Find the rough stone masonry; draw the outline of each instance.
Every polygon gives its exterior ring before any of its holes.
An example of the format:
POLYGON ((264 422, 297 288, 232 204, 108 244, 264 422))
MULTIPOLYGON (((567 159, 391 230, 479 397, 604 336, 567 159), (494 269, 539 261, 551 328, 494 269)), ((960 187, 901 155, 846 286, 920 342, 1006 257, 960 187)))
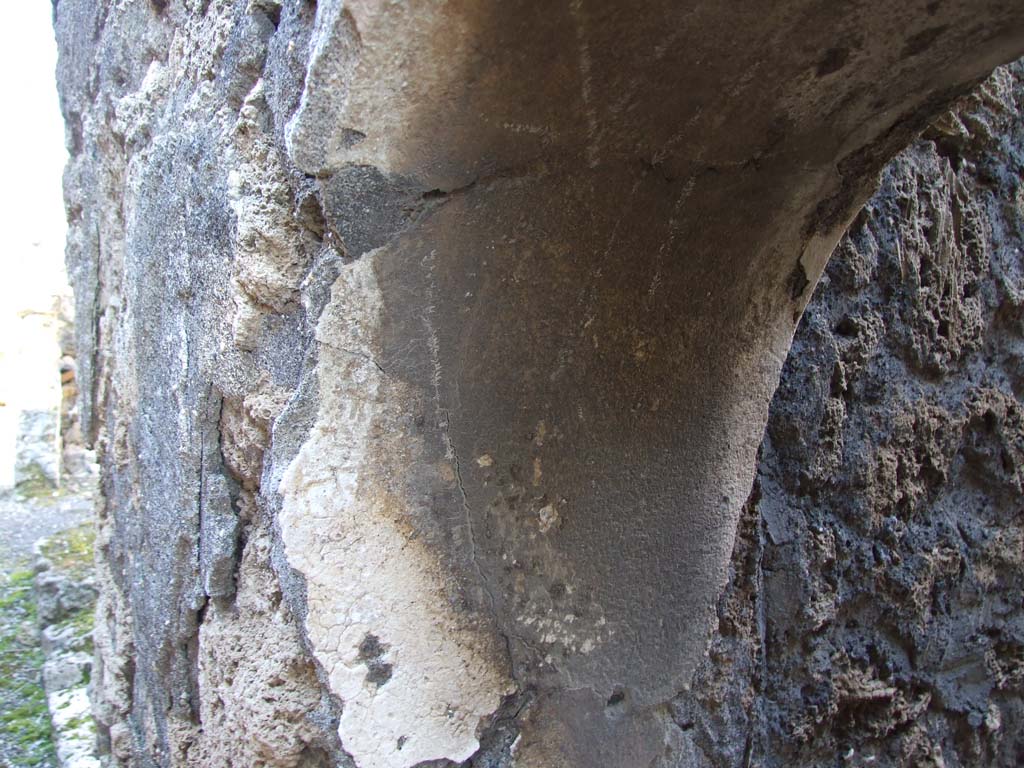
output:
POLYGON ((665 0, 449 2, 438 0, 58 0, 59 84, 71 158, 65 177, 83 428, 102 462, 94 709, 108 763, 135 766, 510 766, 556 768, 920 761, 1012 764, 1020 741, 993 737, 1020 720, 1020 515, 1021 162, 1019 69, 1006 70, 887 173, 880 199, 858 216, 886 163, 996 68, 1024 52, 1024 5, 991 1, 705 4, 665 0), (808 315, 771 421, 767 411, 800 318, 830 254, 853 221, 828 277, 828 299, 808 315), (954 575, 974 578, 973 629, 965 630, 954 575), (895 627, 869 643, 887 609, 895 627))

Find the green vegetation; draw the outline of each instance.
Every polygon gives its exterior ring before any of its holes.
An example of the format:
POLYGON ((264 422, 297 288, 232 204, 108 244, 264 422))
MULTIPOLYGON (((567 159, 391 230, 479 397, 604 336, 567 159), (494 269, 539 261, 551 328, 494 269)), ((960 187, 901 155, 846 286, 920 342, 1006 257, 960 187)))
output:
POLYGON ((78 610, 68 617, 56 623, 56 627, 62 630, 72 626, 74 635, 82 640, 76 644, 76 650, 80 650, 91 654, 93 650, 92 635, 94 624, 94 616, 95 604, 90 605, 78 610))
MULTIPOLYGON (((36 611, 33 593, 33 572, 23 568, 6 577, 0 574, 0 768, 50 768, 57 765, 49 714, 41 679, 44 656, 39 644, 36 611)), ((93 567, 94 532, 90 523, 54 535, 42 548, 41 553, 52 565, 52 569, 78 581, 89 575, 93 567)), ((81 639, 79 648, 91 652, 94 606, 88 605, 64 618, 58 626, 73 628, 73 633, 81 639)), ((84 725, 85 719, 76 718, 73 727, 84 725)))
POLYGON ((84 727, 94 731, 94 722, 91 717, 80 716, 69 719, 64 726, 67 730, 75 730, 84 727))
POLYGON ((0 575, 0 765, 8 765, 12 768, 39 768, 56 765, 49 716, 41 680, 43 657, 36 631, 36 614, 32 591, 33 574, 27 570, 19 570, 6 577, 0 575))
POLYGON ((60 495, 60 491, 42 471, 33 464, 23 470, 25 476, 20 479, 16 487, 17 494, 22 499, 45 502, 60 495))
MULTIPOLYGON (((41 554, 51 562, 54 570, 66 575, 73 580, 80 580, 92 572, 95 532, 92 523, 86 523, 53 536, 41 547, 41 554)), ((89 653, 93 651, 92 635, 95 617, 95 603, 90 603, 57 623, 58 628, 72 627, 75 635, 82 638, 79 649, 89 653)))
POLYGON ((93 557, 95 533, 92 523, 86 523, 56 534, 45 543, 41 551, 42 555, 52 563, 54 569, 73 579, 80 579, 90 574, 93 568, 93 557))

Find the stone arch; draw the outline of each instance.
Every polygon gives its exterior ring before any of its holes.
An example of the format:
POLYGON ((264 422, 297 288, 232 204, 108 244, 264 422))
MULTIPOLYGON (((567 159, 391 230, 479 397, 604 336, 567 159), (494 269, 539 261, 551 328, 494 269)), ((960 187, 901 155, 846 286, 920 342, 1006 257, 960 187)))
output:
MULTIPOLYGON (((385 9, 322 5, 322 57, 351 44, 344 99, 314 65, 287 135, 293 160, 321 180, 327 214, 360 277, 343 295, 361 306, 358 322, 320 321, 324 344, 341 335, 362 363, 343 356, 323 379, 376 382, 365 433, 351 442, 369 451, 352 472, 364 518, 412 528, 447 573, 425 592, 483 613, 486 627, 464 625, 467 656, 453 649, 452 665, 494 654, 477 636, 501 636, 491 701, 524 683, 550 698, 550 741, 575 742, 583 765, 621 742, 624 765, 650 747, 652 727, 607 727, 606 708, 646 714, 687 682, 701 654, 772 395, 797 319, 830 252, 884 165, 935 113, 1021 47, 1024 14, 994 5, 934 3, 895 9, 872 3, 851 7, 804 3, 741 9, 657 3, 604 4, 575 1, 556 6, 509 2, 486 10, 385 9)), ((287 513, 305 487, 286 480, 284 537, 302 516, 287 513)), ((375 721, 373 702, 359 715, 375 721)))
MULTIPOLYGON (((238 399, 262 322, 308 298, 298 288, 301 256, 267 236, 266 223, 288 218, 288 185, 301 186, 314 226, 343 262, 324 307, 304 306, 319 322, 300 388, 267 436, 271 415, 255 418, 254 460, 239 475, 275 513, 283 548, 277 573, 302 576, 296 613, 330 690, 343 700, 340 742, 360 766, 410 766, 429 760, 465 760, 478 748, 480 731, 510 696, 534 697, 515 758, 523 767, 651 764, 662 749, 664 705, 701 660, 772 396, 798 318, 830 252, 886 162, 951 101, 1024 49, 1024 10, 1012 3, 955 1, 840 4, 808 0, 735 6, 659 0, 467 3, 319 0, 297 109, 266 115, 260 106, 290 101, 264 90, 248 50, 281 51, 307 4, 255 20, 237 11, 223 100, 242 106, 232 150, 253 188, 237 199, 236 219, 247 218, 249 282, 271 286, 252 305, 227 384, 238 399), (290 166, 270 164, 272 139, 286 148, 290 166)), ((112 463, 131 455, 132 428, 156 458, 137 481, 111 471, 110 495, 146 502, 123 514, 146 555, 153 521, 189 555, 214 513, 204 494, 189 525, 158 510, 161 500, 196 496, 165 464, 193 462, 189 478, 217 475, 218 403, 193 396, 212 412, 196 430, 188 400, 166 406, 199 459, 173 453, 170 436, 112 420, 112 463)), ((144 581, 166 556, 118 578, 144 625, 177 597, 181 616, 140 653, 178 666, 161 672, 141 664, 153 700, 186 700, 199 604, 231 592, 177 578, 157 595, 144 581)), ((217 332, 232 300, 214 290, 233 275, 227 258, 174 264, 159 245, 169 224, 131 220, 126 271, 173 269, 189 301, 192 280, 204 287, 201 331, 217 332)), ((203 214, 225 232, 193 229, 188 199, 234 195, 212 169, 223 148, 207 136, 160 146, 169 175, 177 159, 209 171, 203 190, 166 190, 189 254, 229 240, 230 220, 213 199, 203 214)), ((153 344, 181 319, 157 279, 129 295, 129 309, 164 307, 133 330, 153 344)), ((133 384, 173 379, 143 354, 112 390, 132 405, 133 384)), ((147 199, 164 203, 161 166, 141 159, 147 199)), ((137 740, 171 741, 162 719, 151 730, 139 714, 137 740)), ((143 385, 139 409, 160 412, 166 393, 143 385)), ((142 19, 153 38, 152 50, 167 50, 172 34, 142 19)), ((305 236, 291 220, 274 236, 287 245, 305 236)), ((195 26, 195 11, 166 8, 182 27, 195 26)), ((99 346, 115 346, 109 322, 95 325, 99 346)), ((164 76, 156 66, 134 79, 155 89, 164 76)), ((207 372, 223 362, 211 351, 198 364, 207 372)), ((206 391, 205 382, 189 368, 189 389, 206 391)), ((267 89, 299 85, 290 71, 267 89)), ((227 489, 215 500, 233 521, 227 489)), ((270 1, 248 3, 244 12, 278 7, 270 1)), ((148 124, 127 139, 145 146, 148 124)))

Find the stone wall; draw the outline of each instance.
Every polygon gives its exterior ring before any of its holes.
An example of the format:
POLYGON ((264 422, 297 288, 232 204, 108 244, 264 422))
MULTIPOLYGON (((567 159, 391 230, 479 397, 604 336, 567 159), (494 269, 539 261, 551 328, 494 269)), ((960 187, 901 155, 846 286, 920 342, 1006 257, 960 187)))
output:
POLYGON ((772 407, 753 492, 745 511, 710 653, 690 692, 675 701, 673 719, 686 733, 689 766, 824 765, 842 755, 845 765, 1018 766, 1024 756, 1024 616, 1022 612, 1024 437, 1021 402, 1024 391, 1024 187, 1024 64, 1000 70, 973 96, 939 121, 886 169, 877 192, 841 242, 801 322, 772 407))
POLYGON ((1024 11, 989 2, 850 9, 793 1, 759 14, 664 1, 466 4, 251 0, 61 0, 55 6, 61 96, 71 158, 65 178, 81 427, 102 465, 97 539, 99 596, 93 695, 102 752, 112 766, 673 766, 871 757, 946 749, 945 761, 1007 755, 1018 700, 981 691, 1015 685, 1013 616, 995 624, 993 602, 1014 589, 992 557, 1011 557, 1018 504, 1020 321, 1018 70, 1003 71, 971 106, 889 170, 880 195, 856 221, 795 344, 748 504, 754 458, 791 336, 823 264, 888 160, 954 100, 1024 48, 1024 11), (970 572, 986 656, 958 624, 959 572, 970 572), (896 628, 873 640, 885 610, 900 617, 896 628), (933 629, 948 638, 949 652, 928 645, 933 629), (885 597, 854 600, 874 585, 885 597))

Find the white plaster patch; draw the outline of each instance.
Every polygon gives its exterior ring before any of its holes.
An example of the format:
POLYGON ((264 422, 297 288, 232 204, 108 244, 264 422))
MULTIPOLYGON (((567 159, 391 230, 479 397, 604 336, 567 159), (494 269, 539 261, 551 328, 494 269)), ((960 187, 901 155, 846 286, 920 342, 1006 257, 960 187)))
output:
POLYGON ((547 504, 538 511, 538 520, 539 528, 542 533, 546 533, 559 524, 560 518, 559 513, 553 504, 547 504))
MULTIPOLYGON (((582 618, 574 613, 558 614, 549 605, 532 600, 526 603, 519 617, 519 622, 533 631, 537 639, 550 648, 560 646, 571 654, 588 654, 612 638, 615 632, 601 615, 595 620, 582 618)), ((552 659, 550 653, 545 659, 550 663, 552 659)), ((591 605, 591 611, 597 611, 596 606, 591 605)))
POLYGON ((385 411, 390 382, 374 361, 372 339, 381 300, 373 271, 374 251, 344 269, 332 288, 332 297, 318 324, 320 408, 310 436, 282 478, 283 509, 279 519, 288 562, 307 579, 306 630, 316 656, 327 671, 331 688, 345 702, 338 730, 344 747, 361 768, 400 768, 442 758, 461 762, 478 750, 477 728, 512 688, 497 659, 495 637, 449 604, 445 573, 434 554, 400 524, 407 510, 377 479, 389 473, 370 461, 369 452, 378 436, 373 424, 385 411), (371 672, 365 644, 369 635, 380 652, 376 663, 390 665, 386 680, 371 672))

